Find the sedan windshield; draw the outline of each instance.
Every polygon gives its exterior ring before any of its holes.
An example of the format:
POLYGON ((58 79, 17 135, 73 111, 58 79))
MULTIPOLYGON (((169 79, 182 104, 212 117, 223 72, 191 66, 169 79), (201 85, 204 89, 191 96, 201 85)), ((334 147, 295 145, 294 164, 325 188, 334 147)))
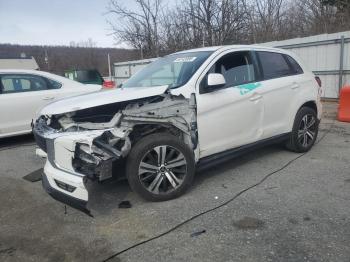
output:
POLYGON ((203 63, 213 52, 202 51, 200 52, 189 52, 169 55, 163 58, 161 58, 152 63, 140 71, 123 84, 123 88, 142 87, 149 87, 167 85, 171 88, 176 88, 181 86, 187 83, 187 82, 193 75, 203 63))

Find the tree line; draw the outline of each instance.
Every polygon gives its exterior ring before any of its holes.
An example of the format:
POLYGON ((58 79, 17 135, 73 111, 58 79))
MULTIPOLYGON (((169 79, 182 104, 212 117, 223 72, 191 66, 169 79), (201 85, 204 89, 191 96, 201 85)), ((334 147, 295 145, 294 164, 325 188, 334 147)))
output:
POLYGON ((124 0, 110 0, 107 10, 108 22, 113 32, 114 37, 117 42, 125 42, 138 50, 141 57, 156 57, 160 55, 180 50, 205 46, 232 44, 252 44, 312 35, 350 30, 350 0, 178 0, 175 4, 169 1, 159 0, 128 0, 134 3, 126 6, 124 0))
POLYGON ((28 57, 33 56, 38 64, 41 70, 55 73, 61 75, 63 75, 65 71, 75 69, 97 69, 104 76, 108 76, 108 64, 107 55, 110 54, 111 63, 139 59, 139 54, 137 51, 130 49, 106 48, 96 48, 91 39, 87 41, 76 43, 71 42, 69 46, 43 46, 0 44, 0 58, 14 57, 18 58, 24 54, 28 57))

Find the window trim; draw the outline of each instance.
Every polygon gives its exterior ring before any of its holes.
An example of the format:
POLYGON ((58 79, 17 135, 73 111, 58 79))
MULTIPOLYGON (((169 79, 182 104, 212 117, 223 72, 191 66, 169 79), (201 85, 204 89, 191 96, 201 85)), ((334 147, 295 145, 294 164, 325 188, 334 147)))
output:
POLYGON ((303 69, 298 62, 298 61, 291 56, 287 54, 283 54, 284 57, 290 67, 292 71, 296 71, 294 67, 289 60, 289 58, 295 61, 295 62, 299 67, 301 70, 301 72, 297 73, 298 72, 294 72, 293 75, 299 75, 304 74, 304 70, 303 69))
POLYGON ((19 72, 18 73, 14 72, 0 72, 0 95, 5 95, 23 93, 34 92, 47 91, 54 90, 58 90, 62 88, 63 87, 63 83, 54 79, 50 78, 52 77, 47 77, 43 75, 33 73, 29 73, 19 72), (10 76, 12 75, 17 76, 21 76, 38 77, 43 79, 47 85, 48 86, 50 86, 50 82, 47 80, 53 81, 61 85, 60 86, 59 88, 51 88, 40 90, 32 90, 16 92, 4 92, 4 87, 2 83, 2 78, 5 76, 10 76))
POLYGON ((254 83, 259 81, 260 73, 259 67, 256 63, 256 61, 254 55, 254 51, 250 50, 233 50, 231 51, 226 53, 218 57, 217 58, 211 65, 206 68, 204 75, 200 81, 198 86, 199 88, 199 94, 203 94, 210 93, 221 90, 235 87, 237 86, 232 86, 217 88, 214 87, 210 90, 207 89, 203 87, 203 82, 207 77, 209 71, 219 60, 228 55, 231 55, 235 53, 247 53, 250 57, 254 70, 254 80, 240 84, 241 85, 247 84, 254 83))
POLYGON ((286 58, 284 53, 273 51, 259 50, 255 50, 256 55, 261 72, 261 80, 259 81, 264 81, 281 78, 288 77, 295 75, 299 75, 292 72, 293 71, 294 71, 289 62, 286 58), (262 52, 266 53, 270 53, 277 54, 281 55, 284 60, 289 68, 290 73, 285 75, 274 77, 266 78, 264 72, 263 65, 262 67, 261 59, 259 53, 263 53, 262 52))

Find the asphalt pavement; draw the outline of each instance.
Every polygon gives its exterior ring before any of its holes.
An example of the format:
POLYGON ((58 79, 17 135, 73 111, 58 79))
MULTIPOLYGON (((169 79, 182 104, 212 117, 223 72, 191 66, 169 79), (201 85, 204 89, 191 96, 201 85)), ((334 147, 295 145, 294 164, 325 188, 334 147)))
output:
POLYGON ((126 181, 110 181, 93 185, 89 206, 94 217, 90 217, 53 199, 42 190, 41 182, 30 182, 22 178, 33 172, 39 172, 45 163, 35 155, 35 147, 32 135, 0 140, 0 261, 103 261, 109 258, 113 261, 350 261, 350 123, 341 123, 334 120, 336 104, 325 104, 326 113, 320 128, 319 141, 309 153, 302 155, 290 152, 278 145, 270 146, 245 155, 213 168, 197 173, 193 187, 183 196, 175 200, 158 203, 147 202, 131 191, 126 181), (118 208, 120 201, 130 201, 132 207, 125 209, 118 208), (119 252, 135 245, 140 244, 116 256, 119 252), (177 225, 193 217, 193 219, 182 225, 177 225), (148 240, 170 231, 154 240, 148 240))

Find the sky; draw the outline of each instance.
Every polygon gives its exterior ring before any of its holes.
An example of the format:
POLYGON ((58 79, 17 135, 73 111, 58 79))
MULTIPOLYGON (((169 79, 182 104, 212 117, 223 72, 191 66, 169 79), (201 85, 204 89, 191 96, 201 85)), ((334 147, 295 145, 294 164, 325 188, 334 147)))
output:
MULTIPOLYGON (((40 45, 69 45, 71 41, 77 42, 86 41, 90 38, 95 42, 97 47, 116 47, 114 37, 109 35, 111 32, 107 23, 108 16, 104 15, 109 0, 0 0, 0 43, 40 45)), ((125 44, 118 43, 117 47, 124 47, 125 44)))

